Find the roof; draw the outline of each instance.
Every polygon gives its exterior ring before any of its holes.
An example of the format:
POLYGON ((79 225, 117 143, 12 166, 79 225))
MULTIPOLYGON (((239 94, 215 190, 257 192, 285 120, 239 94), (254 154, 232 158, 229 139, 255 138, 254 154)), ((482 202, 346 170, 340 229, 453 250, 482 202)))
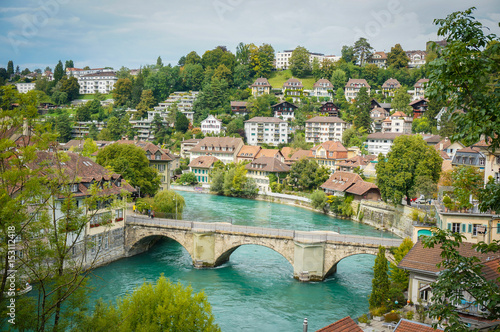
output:
POLYGON ((424 134, 424 140, 429 144, 438 144, 441 140, 441 136, 439 135, 432 135, 426 138, 424 134))
POLYGON ((251 87, 259 87, 266 86, 271 87, 271 86, 266 78, 260 77, 262 78, 257 78, 253 84, 252 83, 251 87))
POLYGON ((400 133, 387 133, 378 132, 370 134, 367 137, 367 139, 382 139, 393 140, 396 138, 406 134, 400 133))
MULTIPOLYGON (((397 267, 407 270, 419 271, 437 275, 439 271, 443 270, 443 268, 438 268, 436 265, 442 261, 441 253, 442 249, 438 247, 430 248, 424 248, 422 241, 419 240, 401 261, 397 267)), ((500 253, 495 253, 483 254, 473 249, 474 243, 462 242, 458 248, 458 251, 461 256, 469 257, 474 256, 478 257, 482 263, 487 262, 489 260, 500 258, 500 253)))
POLYGON ((359 87, 363 87, 370 88, 370 86, 366 80, 364 79, 354 79, 350 78, 348 82, 346 83, 345 87, 349 87, 353 86, 360 85, 359 87))
POLYGON ((299 108, 298 107, 292 103, 285 101, 281 101, 283 102, 280 102, 274 105, 271 105, 271 109, 272 107, 273 109, 277 107, 278 106, 285 104, 287 104, 291 107, 295 109, 299 108))
POLYGON ((302 82, 301 81, 297 79, 292 77, 293 78, 288 79, 287 81, 283 83, 283 86, 284 88, 289 87, 294 87, 303 88, 302 82), (291 83, 298 83, 297 85, 293 84, 295 85, 289 84, 291 83))
POLYGON ((282 155, 284 156, 285 160, 288 159, 293 155, 294 151, 295 150, 290 147, 283 147, 281 150, 282 155))
POLYGON ((456 153, 472 153, 477 154, 481 153, 479 149, 474 147, 470 146, 462 149, 457 150, 456 153))
POLYGON ((355 167, 364 166, 370 163, 370 161, 374 160, 378 157, 374 155, 362 156, 358 155, 353 157, 346 160, 340 161, 336 163, 336 166, 343 167, 355 167))
POLYGON ((293 153, 291 157, 289 159, 292 161, 296 161, 301 159, 304 158, 308 157, 310 153, 310 150, 302 150, 302 149, 293 153))
POLYGON ((428 103, 429 101, 427 99, 423 98, 422 99, 418 99, 413 101, 408 104, 411 106, 412 106, 416 104, 424 102, 428 103))
MULTIPOLYGON (((241 138, 225 137, 206 137, 200 141, 197 145, 190 150, 192 152, 205 152, 208 150, 202 150, 202 147, 218 147, 231 148, 236 149, 238 146, 243 145, 243 141, 241 138)), ((227 153, 227 151, 217 151, 211 150, 211 152, 216 152, 227 153)), ((235 151, 231 151, 234 153, 235 151)))
MULTIPOLYGON (((323 148, 327 151, 325 158, 330 159, 338 159, 339 157, 336 153, 332 156, 330 158, 329 152, 348 152, 348 150, 344 147, 340 141, 326 141, 312 148, 310 156, 312 156, 317 157, 312 152, 316 151, 322 147, 323 148)), ((346 158, 347 156, 346 154, 344 158, 340 157, 342 159, 346 158)))
POLYGON ((242 157, 251 157, 252 159, 256 157, 257 153, 261 150, 261 147, 260 146, 256 146, 244 145, 240 150, 237 156, 237 157, 241 158, 242 157))
POLYGON ((323 183, 320 187, 326 189, 336 191, 343 192, 353 185, 356 182, 363 181, 359 174, 354 173, 338 171, 331 175, 329 179, 323 183))
POLYGON ((347 123, 338 117, 331 117, 317 116, 305 121, 307 123, 347 123))
POLYGON ((122 144, 127 144, 134 145, 143 149, 147 154, 148 152, 152 155, 160 155, 160 159, 153 159, 156 161, 160 160, 165 161, 171 161, 176 158, 174 156, 170 154, 169 150, 165 149, 163 149, 150 142, 144 141, 123 140, 119 140, 115 143, 122 144))
POLYGON ((211 156, 201 156, 196 158, 189 163, 188 167, 205 168, 210 168, 215 162, 219 160, 218 158, 211 156))
POLYGON ((379 188, 373 183, 365 181, 361 181, 353 184, 352 186, 345 190, 345 192, 360 196, 365 195, 368 191, 373 190, 380 192, 379 188))
POLYGON ((239 107, 245 107, 247 106, 247 102, 245 101, 231 101, 230 104, 230 106, 239 107))
POLYGON ((419 79, 414 85, 415 88, 422 88, 424 83, 428 83, 429 81, 429 79, 421 78, 423 79, 419 79))
POLYGON ((255 159, 251 162, 245 166, 245 169, 250 170, 255 170, 271 172, 289 172, 290 167, 276 158, 270 157, 262 157, 255 159))
POLYGON ((329 80, 325 79, 321 78, 323 79, 320 79, 314 83, 313 88, 320 87, 324 87, 319 84, 325 84, 325 82, 328 86, 326 87, 330 87, 333 88, 333 85, 329 80))
POLYGON ((341 319, 331 324, 316 331, 317 332, 360 332, 364 331, 354 322, 354 320, 349 316, 346 317, 341 319))
POLYGON ((495 258, 497 259, 492 259, 488 260, 485 262, 483 262, 482 274, 484 278, 488 281, 492 281, 496 283, 496 284, 500 286, 498 279, 500 276, 499 267, 500 269, 500 258, 495 258))
POLYGON ((188 143, 186 144, 196 143, 196 144, 200 142, 202 140, 200 139, 187 139, 189 140, 185 140, 180 143, 183 144, 188 143))
POLYGON ((286 121, 279 119, 281 118, 273 117, 254 117, 244 122, 247 123, 247 122, 254 123, 286 123, 286 121))
POLYGON ((276 149, 262 149, 257 153, 256 158, 265 157, 271 157, 276 158, 278 154, 281 156, 282 156, 280 150, 276 149))
POLYGON ((372 53, 375 55, 376 54, 380 56, 380 58, 376 58, 372 57, 372 59, 387 59, 387 55, 386 53, 381 51, 382 52, 376 52, 372 53))
POLYGON ((404 113, 400 111, 397 111, 390 116, 392 117, 397 116, 402 117, 406 117, 408 116, 404 113))
POLYGON ((413 321, 410 321, 405 319, 401 319, 394 329, 394 332, 427 332, 444 331, 441 329, 434 329, 432 326, 425 324, 413 321))
POLYGON ((116 77, 116 73, 112 72, 98 72, 100 73, 96 73, 84 75, 83 74, 82 78, 91 77, 98 77, 111 76, 116 77))
POLYGON ((397 88, 401 87, 401 86, 400 82, 396 79, 392 78, 388 78, 384 83, 383 82, 382 89, 387 88, 385 89, 397 88), (394 86, 391 86, 392 85, 394 86))

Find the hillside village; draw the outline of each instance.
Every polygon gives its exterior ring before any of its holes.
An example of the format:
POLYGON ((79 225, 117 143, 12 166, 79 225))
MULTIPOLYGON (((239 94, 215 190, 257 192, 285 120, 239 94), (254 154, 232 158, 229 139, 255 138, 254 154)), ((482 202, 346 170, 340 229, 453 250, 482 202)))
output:
MULTIPOLYGON (((233 195, 244 197, 272 197, 279 194, 309 198, 313 209, 340 217, 351 218, 411 239, 415 245, 397 266, 408 273, 406 296, 408 303, 426 307, 432 303, 432 284, 439 276, 440 248, 424 248, 421 238, 435 228, 461 234, 465 237, 459 253, 467 257, 477 254, 472 246, 482 241, 488 244, 500 242, 500 217, 495 209, 481 209, 477 188, 500 182, 500 152, 492 148, 492 141, 484 137, 476 141, 452 140, 460 129, 454 121, 456 115, 466 113, 462 109, 454 108, 428 95, 430 63, 447 46, 446 40, 425 46, 425 50, 403 51, 399 43, 388 53, 372 49, 363 37, 364 49, 346 45, 341 57, 310 52, 303 47, 276 53, 271 45, 240 44, 235 55, 222 45, 205 52, 201 57, 194 51, 181 58, 176 66, 164 65, 159 56, 156 64, 137 69, 77 68, 68 60, 64 69, 61 60, 54 69, 13 71, 13 64, 0 71, 3 82, 1 107, 10 110, 23 109, 24 96, 36 96, 39 123, 52 126, 59 133, 46 150, 38 151, 34 167, 43 160, 50 160, 73 174, 69 191, 77 197, 76 207, 83 205, 95 182, 111 197, 106 204, 99 205, 82 234, 74 234, 74 255, 79 252, 88 260, 96 259, 95 249, 87 251, 83 245, 86 236, 111 258, 122 255, 118 243, 122 239, 128 206, 125 199, 128 194, 138 199, 185 185, 221 194, 215 188, 223 173, 231 170, 244 175, 245 189, 233 195), (146 186, 114 170, 109 176, 101 153, 116 145, 141 150, 154 174, 151 183, 146 186), (419 158, 428 162, 428 172, 418 173, 422 166, 412 169, 412 184, 398 190, 387 178, 396 178, 395 165, 420 162, 419 158), (66 151, 69 157, 67 161, 56 160, 55 151, 66 151), (110 222, 116 225, 110 235, 105 226, 110 222), (469 183, 462 181, 464 174, 474 180, 469 183), (418 156, 409 152, 424 151, 418 156), (17 96, 7 99, 8 93, 17 96)), ((19 148, 26 148, 32 135, 42 133, 25 119, 14 128, 2 120, 1 140, 10 140, 19 148)), ((474 326, 481 327, 492 322, 484 319, 490 311, 470 294, 466 294, 467 302, 455 309, 474 326)), ((484 276, 487 281, 497 281, 500 256, 496 253, 479 255, 487 269, 484 276)), ((56 214, 64 214, 59 205, 56 214)), ((401 324, 412 324, 402 319, 401 324)))

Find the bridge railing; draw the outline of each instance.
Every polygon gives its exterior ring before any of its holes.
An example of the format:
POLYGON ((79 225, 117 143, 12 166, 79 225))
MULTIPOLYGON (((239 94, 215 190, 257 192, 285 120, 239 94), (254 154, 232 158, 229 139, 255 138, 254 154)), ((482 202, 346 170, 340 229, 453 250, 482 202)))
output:
POLYGON ((229 223, 210 223, 180 220, 166 219, 151 219, 144 217, 127 216, 127 224, 136 225, 159 226, 165 226, 188 230, 214 232, 227 232, 244 234, 248 235, 251 234, 276 237, 288 238, 296 241, 313 242, 339 242, 374 245, 380 245, 388 247, 401 245, 402 239, 394 239, 343 234, 337 234, 332 232, 322 231, 316 231, 312 232, 269 228, 227 224, 229 223))

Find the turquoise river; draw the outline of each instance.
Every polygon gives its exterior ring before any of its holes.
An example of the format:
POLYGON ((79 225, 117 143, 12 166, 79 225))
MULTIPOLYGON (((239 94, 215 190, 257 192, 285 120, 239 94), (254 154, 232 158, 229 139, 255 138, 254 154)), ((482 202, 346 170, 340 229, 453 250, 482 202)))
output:
MULTIPOLYGON (((371 290, 372 269, 375 257, 370 255, 355 255, 342 260, 338 265, 337 273, 323 282, 302 283, 292 278, 293 269, 287 260, 269 248, 253 245, 241 246, 232 254, 228 263, 215 269, 198 270, 193 268, 190 257, 183 247, 171 239, 164 239, 147 252, 136 256, 120 260, 94 270, 91 285, 95 288, 91 300, 99 298, 109 301, 132 291, 145 281, 155 281, 162 273, 172 281, 192 286, 195 292, 204 291, 211 305, 216 321, 224 332, 237 331, 302 331, 303 320, 307 317, 310 331, 314 331, 348 315, 355 318, 368 311, 367 299, 371 290)), ((342 233, 369 236, 396 237, 389 233, 383 233, 371 227, 345 220, 336 219, 302 208, 267 202, 187 192, 178 192, 184 196, 186 203, 183 219, 187 220, 211 222, 231 222, 235 224, 301 230, 330 230, 342 233)))

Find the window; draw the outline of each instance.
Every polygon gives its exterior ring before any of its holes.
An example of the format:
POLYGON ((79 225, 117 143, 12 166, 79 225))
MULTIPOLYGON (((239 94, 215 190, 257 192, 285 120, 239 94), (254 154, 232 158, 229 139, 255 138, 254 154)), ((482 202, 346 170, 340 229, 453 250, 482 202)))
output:
POLYGON ((453 224, 449 224, 450 228, 450 230, 454 233, 460 233, 460 225, 462 224, 458 223, 451 223, 453 224))
POLYGON ((427 289, 420 291, 420 299, 425 302, 429 301, 428 300, 429 293, 428 289, 427 289))
POLYGON ((473 227, 472 228, 472 234, 473 236, 477 236, 477 227, 481 225, 478 224, 474 224, 469 226, 473 227))
POLYGON ((78 184, 72 184, 71 187, 71 192, 75 193, 78 192, 78 184))

